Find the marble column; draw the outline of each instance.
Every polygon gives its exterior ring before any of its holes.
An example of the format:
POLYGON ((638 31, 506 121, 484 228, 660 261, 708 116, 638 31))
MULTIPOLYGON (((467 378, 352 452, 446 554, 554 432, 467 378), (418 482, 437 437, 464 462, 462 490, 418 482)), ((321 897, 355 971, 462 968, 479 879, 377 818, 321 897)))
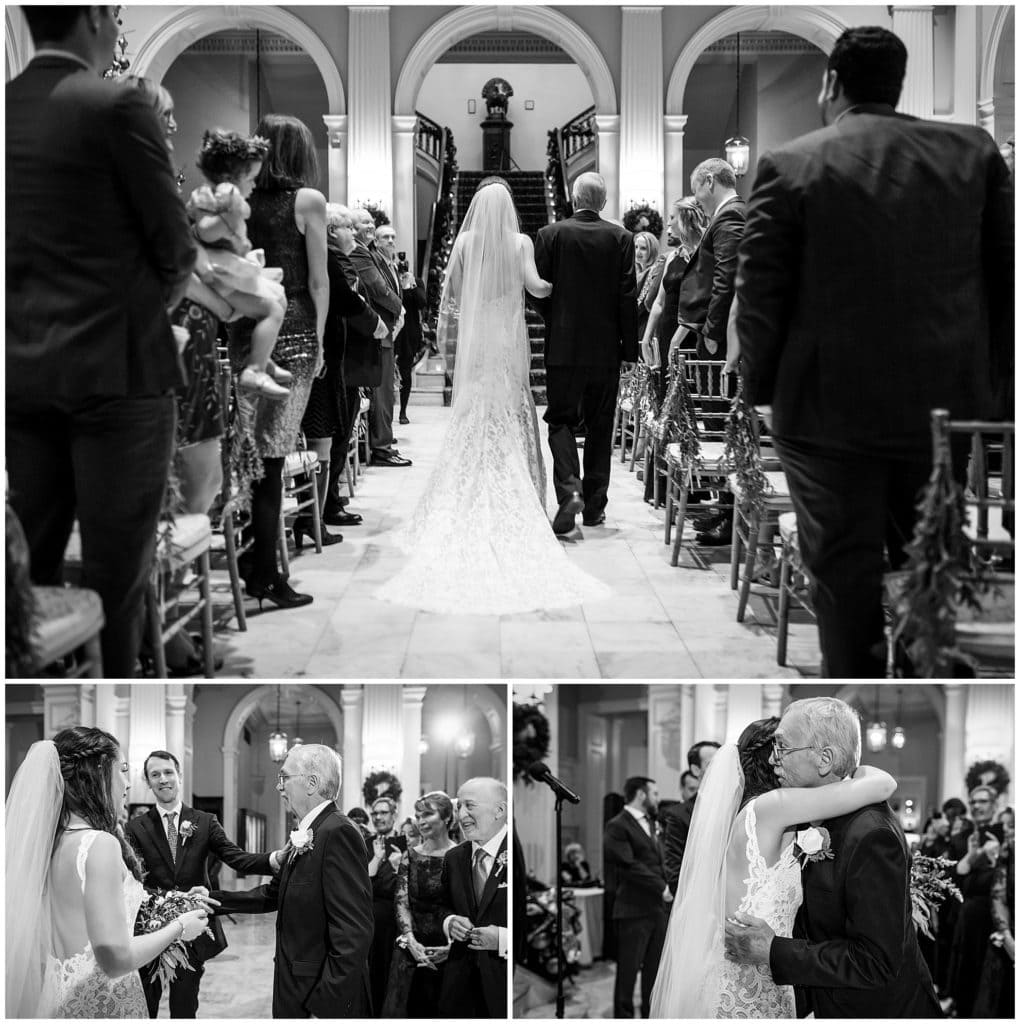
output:
POLYGON ((684 163, 684 136, 688 115, 664 115, 663 120, 664 144, 664 175, 665 185, 663 215, 664 223, 668 221, 673 204, 690 192, 689 181, 685 178, 684 163))
POLYGON ((43 718, 43 736, 50 739, 57 733, 64 729, 79 725, 93 726, 95 722, 94 684, 63 683, 42 684, 44 701, 43 718))
POLYGON ((762 717, 781 717, 783 710, 784 684, 778 683, 766 683, 762 685, 761 704, 761 711, 762 717))
POLYGON ((727 696, 725 742, 736 742, 744 728, 752 722, 763 718, 763 688, 761 684, 731 683, 722 691, 727 696))
POLYGON ((190 804, 193 793, 193 781, 186 751, 186 714, 188 698, 183 691, 183 685, 178 683, 166 683, 165 716, 166 750, 174 754, 182 764, 182 798, 185 804, 190 804))
POLYGON ((409 261, 414 267, 416 246, 415 157, 415 137, 417 117, 412 115, 392 116, 393 184, 393 222, 396 232, 397 250, 407 252, 409 261))
POLYGON ((717 732, 715 717, 715 685, 711 683, 694 684, 694 737, 691 744, 703 741, 713 741, 722 742, 722 737, 717 732))
POLYGON ((621 216, 634 203, 646 202, 663 212, 663 112, 664 108, 662 10, 659 6, 623 6, 622 11, 621 52, 621 86, 619 179, 621 216))
POLYGON ((994 139, 995 135, 995 105, 993 97, 987 99, 979 100, 977 104, 978 114, 978 124, 990 134, 994 139))
POLYGON ((983 683, 968 686, 966 722, 966 745, 964 770, 978 760, 994 760, 1008 766, 1013 774, 1014 738, 1010 724, 1014 722, 1014 685, 1010 683, 983 683))
POLYGON ((687 683, 680 686, 680 732, 679 741, 683 753, 682 770, 687 770, 686 753, 695 741, 695 698, 696 684, 687 683))
POLYGON ((115 726, 113 733, 119 740, 124 748, 129 748, 131 734, 130 713, 131 699, 127 696, 116 696, 114 702, 114 716, 115 726))
POLYGON ((362 684, 345 683, 340 693, 343 716, 343 747, 341 754, 343 761, 342 795, 343 811, 362 804, 361 784, 363 779, 362 760, 362 744, 364 709, 364 692, 362 684))
MULTIPOLYGON (((143 767, 146 756, 154 749, 167 749, 167 687, 173 684, 157 683, 147 683, 131 686, 129 707, 130 725, 129 759, 131 770, 132 802, 151 802, 153 798, 144 780, 143 767)), ((173 751, 179 757, 179 752, 173 751)))
POLYGON ((945 683, 943 687, 945 698, 945 715, 942 742, 941 784, 938 799, 943 802, 952 796, 964 796, 964 779, 967 767, 965 763, 966 751, 966 715, 968 687, 957 683, 945 683))
MULTIPOLYGON (((236 840, 243 837, 236 836, 238 806, 237 802, 238 784, 238 748, 231 744, 220 747, 223 758, 223 819, 221 823, 229 837, 236 840)), ((233 870, 224 864, 221 870, 221 883, 224 889, 237 889, 237 876, 233 870)))
POLYGON ((95 695, 95 726, 109 732, 123 741, 117 730, 116 711, 117 697, 115 683, 97 685, 95 695))
POLYGON ((597 170, 605 180, 607 191, 607 202, 602 215, 608 218, 618 220, 621 214, 620 207, 619 177, 620 135, 620 115, 597 114, 594 119, 597 133, 597 170))
POLYGON ((347 165, 349 144, 348 135, 348 115, 324 114, 323 119, 326 126, 328 147, 327 156, 328 165, 327 170, 328 174, 327 197, 329 202, 347 205, 347 180, 348 170, 347 165))
POLYGON ((683 686, 679 683, 648 686, 648 706, 647 719, 648 741, 648 758, 647 775, 657 781, 660 797, 670 799, 679 797, 679 776, 686 768, 686 753, 688 746, 683 745, 682 732, 683 686))
POLYGON ((350 205, 363 205, 368 202, 380 202, 389 215, 393 213, 393 175, 391 133, 390 27, 388 6, 352 7, 348 7, 348 84, 349 108, 348 193, 350 205))
POLYGON ((422 734, 422 713, 423 701, 427 691, 427 685, 402 685, 402 711, 403 755, 401 766, 398 773, 403 789, 399 821, 414 814, 414 803, 421 793, 421 755, 419 749, 419 741, 422 734))
POLYGON ((924 118, 932 118, 934 103, 934 26, 933 5, 893 5, 892 10, 892 31, 902 40, 907 50, 907 64, 902 93, 897 108, 898 112, 924 118))
POLYGON ((954 96, 954 105, 952 120, 959 123, 978 124, 978 42, 977 9, 975 5, 958 4, 955 9, 954 70, 953 78, 954 96))

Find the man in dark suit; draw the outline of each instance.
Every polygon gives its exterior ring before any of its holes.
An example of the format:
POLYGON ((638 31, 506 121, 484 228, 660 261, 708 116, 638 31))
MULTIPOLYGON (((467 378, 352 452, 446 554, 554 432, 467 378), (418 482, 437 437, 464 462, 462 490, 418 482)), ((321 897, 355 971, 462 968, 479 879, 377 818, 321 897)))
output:
MULTIPOLYGON (((271 854, 247 853, 231 842, 215 816, 184 805, 181 799, 181 776, 178 758, 168 751, 158 750, 150 753, 142 766, 144 775, 157 803, 145 813, 128 821, 124 832, 141 859, 146 872, 146 886, 164 891, 175 890, 210 892, 211 884, 207 868, 211 853, 235 870, 245 874, 268 875, 279 870, 283 850, 271 854)), ((203 935, 187 945, 192 970, 179 970, 169 989, 169 1009, 171 1018, 193 1018, 197 1016, 199 989, 206 962, 228 947, 222 925, 214 915, 208 924, 213 936, 203 935)), ((157 1018, 162 991, 162 982, 144 966, 141 975, 150 1018, 157 1018)))
POLYGON ((394 446, 392 426, 394 379, 395 370, 394 339, 402 328, 404 317, 400 286, 375 248, 375 225, 371 213, 363 208, 352 211, 356 233, 357 244, 349 257, 363 286, 366 297, 377 314, 384 320, 389 332, 381 345, 381 380, 373 390, 369 415, 369 442, 373 463, 390 466, 411 466, 411 460, 404 458, 394 446))
MULTIPOLYGON (((942 1017, 931 979, 918 944, 910 890, 910 853, 898 820, 886 803, 872 805, 823 823, 829 832, 832 859, 808 860, 802 872, 803 900, 795 921, 792 938, 777 937, 762 919, 738 913, 725 925, 727 956, 741 963, 768 965, 775 983, 796 987, 797 1016, 901 1019, 942 1017)), ((851 707, 833 698, 814 698, 790 704, 776 729, 772 762, 782 787, 816 787, 838 783, 855 770, 860 754, 860 724, 851 707)))
POLYGON ((339 754, 322 744, 305 744, 292 748, 278 776, 277 787, 299 824, 290 835, 290 849, 279 875, 269 883, 246 892, 217 891, 211 895, 222 903, 221 913, 277 913, 272 1012, 274 1018, 363 1018, 371 1015, 367 960, 373 932, 372 899, 365 845, 358 827, 339 811, 334 802, 340 790, 341 766, 339 754))
POLYGON ((509 950, 507 895, 509 876, 507 861, 508 802, 506 786, 495 778, 478 777, 465 782, 458 792, 458 816, 466 841, 447 853, 442 868, 443 895, 451 913, 444 919, 444 930, 451 942, 439 1003, 440 1016, 451 1018, 507 1018, 507 962, 509 950))
POLYGON ((396 801, 384 795, 371 803, 371 818, 375 833, 371 835, 369 848, 370 858, 368 868, 372 883, 374 932, 369 958, 370 987, 374 1009, 377 1015, 381 1012, 390 975, 390 970, 397 933, 397 926, 394 908, 394 899, 397 883, 397 870, 402 855, 407 849, 407 838, 395 830, 397 807, 396 801))
POLYGON ((687 752, 688 768, 681 776, 682 803, 672 807, 661 816, 664 836, 664 860, 666 877, 671 893, 675 896, 697 794, 698 784, 720 744, 714 741, 698 741, 687 752), (685 780, 693 780, 693 786, 685 785, 685 780))
POLYGON ((132 677, 141 639, 143 603, 174 440, 175 404, 173 389, 183 382, 167 312, 183 295, 196 258, 186 214, 179 198, 162 129, 142 93, 100 78, 111 59, 120 26, 117 7, 25 6, 24 11, 37 52, 25 71, 6 86, 6 180, 9 197, 6 221, 6 457, 11 501, 29 540, 33 583, 60 586, 64 551, 76 516, 80 522, 84 582, 101 596, 106 621, 101 640, 105 675, 132 677))
POLYGON ((604 523, 612 455, 612 427, 621 366, 638 360, 636 284, 633 235, 624 228, 599 217, 606 201, 606 184, 600 175, 591 172, 580 175, 573 184, 573 217, 541 228, 536 238, 535 261, 540 276, 554 285, 550 298, 536 301, 545 319, 545 359, 548 403, 544 418, 549 428, 549 442, 553 457, 555 493, 559 507, 552 527, 557 534, 567 534, 574 528, 576 515, 582 511, 584 525, 597 526, 604 523), (583 482, 575 433, 583 418, 585 429, 583 482))
POLYGON ((895 114, 906 64, 906 49, 893 33, 875 26, 844 31, 829 57, 819 102, 825 127, 760 157, 738 264, 736 325, 748 396, 771 426, 796 510, 800 553, 809 576, 823 655, 823 673, 837 677, 875 677, 884 675, 882 584, 885 554, 893 570, 903 566, 915 523, 915 502, 931 468, 930 411, 945 407, 955 419, 992 414, 991 386, 1012 360, 1014 285, 1013 200, 1008 171, 990 135, 976 127, 895 114))
POLYGON ((672 902, 673 896, 666 883, 663 855, 656 833, 654 817, 658 804, 658 790, 654 780, 644 777, 627 778, 624 788, 625 808, 607 823, 603 841, 604 856, 607 872, 612 866, 616 879, 616 891, 613 906, 613 922, 616 929, 617 969, 614 987, 614 1017, 632 1019, 634 1015, 633 995, 638 972, 641 976, 641 1018, 648 1018, 651 1007, 651 996, 666 934, 668 904, 672 902))

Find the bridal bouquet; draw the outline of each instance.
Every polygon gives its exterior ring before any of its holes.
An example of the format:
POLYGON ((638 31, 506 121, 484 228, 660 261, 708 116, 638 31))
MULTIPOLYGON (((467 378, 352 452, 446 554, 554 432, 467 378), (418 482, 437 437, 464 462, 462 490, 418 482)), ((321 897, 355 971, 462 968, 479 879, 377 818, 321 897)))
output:
POLYGON ((962 896, 959 889, 947 875, 946 870, 954 866, 956 862, 943 856, 933 858, 916 853, 912 856, 910 875, 912 916, 915 926, 930 939, 935 939, 930 924, 932 917, 947 897, 951 896, 962 903, 962 896))
MULTIPOLYGON (((173 890, 168 892, 157 890, 146 894, 137 914, 134 931, 136 935, 155 933, 189 911, 200 909, 205 905, 199 899, 182 892, 173 890)), ((161 953, 152 966, 152 977, 159 979, 165 989, 176 976, 178 967, 193 971, 186 946, 182 939, 176 939, 161 953)))

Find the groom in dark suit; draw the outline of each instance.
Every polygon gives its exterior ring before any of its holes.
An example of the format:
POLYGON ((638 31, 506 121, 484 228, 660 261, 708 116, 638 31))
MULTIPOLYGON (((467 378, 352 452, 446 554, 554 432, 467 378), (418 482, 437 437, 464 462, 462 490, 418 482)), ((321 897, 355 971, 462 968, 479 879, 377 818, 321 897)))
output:
POLYGON ((494 778, 479 777, 466 781, 458 792, 458 818, 467 841, 448 852, 443 862, 442 879, 444 898, 451 912, 444 920, 444 930, 451 942, 439 1003, 440 1015, 449 1018, 507 1018, 507 961, 509 952, 507 895, 509 876, 507 865, 508 798, 505 785, 494 778))
MULTIPOLYGON (((918 944, 910 890, 910 855, 899 821, 885 802, 822 823, 829 832, 831 859, 807 860, 802 871, 803 897, 791 938, 776 937, 766 921, 739 913, 725 925, 727 956, 739 962, 768 965, 775 983, 795 986, 798 1017, 834 1018, 940 1018, 942 1014, 927 967, 918 944)), ((847 704, 833 698, 815 698, 791 703, 775 732, 772 762, 782 787, 815 787, 837 783, 855 770, 860 754, 860 731, 857 716, 847 704)))
POLYGON ((658 806, 658 790, 654 780, 646 777, 631 777, 626 780, 624 788, 625 807, 606 824, 603 843, 606 872, 615 871, 616 890, 612 913, 617 943, 617 969, 614 987, 614 1017, 632 1019, 634 1015, 633 994, 639 971, 641 975, 641 1017, 648 1018, 651 1007, 651 996, 666 935, 668 906, 674 898, 666 882, 663 854, 656 832, 654 816, 658 806))
POLYGON ((991 136, 977 126, 919 119, 895 113, 908 57, 902 42, 885 28, 861 26, 843 32, 830 54, 819 103, 825 126, 761 156, 738 257, 736 326, 748 397, 770 424, 797 516, 800 553, 809 576, 822 649, 823 673, 835 677, 882 677, 886 673, 882 572, 903 567, 915 524, 918 492, 926 483, 932 463, 930 410, 944 408, 955 418, 1013 418, 1012 402, 996 407, 992 390, 1012 390, 1014 291, 1013 191, 1008 170, 991 136))
MULTIPOLYGON (((231 842, 215 816, 184 805, 180 795, 181 780, 179 760, 169 751, 158 750, 148 754, 142 770, 157 802, 146 814, 131 819, 125 826, 126 835, 144 864, 146 887, 163 890, 209 891, 210 881, 207 867, 210 854, 214 854, 229 867, 246 874, 267 875, 279 869, 281 850, 271 854, 247 853, 231 842)), ((212 936, 203 935, 187 945, 192 970, 179 970, 169 989, 169 1009, 171 1018, 196 1018, 199 990, 205 963, 228 947, 222 925, 215 916, 210 916, 209 926, 212 936)), ((157 1018, 163 984, 144 966, 141 975, 150 1018, 157 1018)))
POLYGON ((581 174, 572 185, 574 216, 539 230, 534 250, 538 274, 554 286, 549 299, 536 300, 545 317, 545 358, 548 406, 545 415, 553 458, 555 491, 559 508, 552 526, 557 535, 573 530, 577 513, 582 512, 584 525, 597 526, 604 522, 612 454, 612 428, 621 366, 638 360, 638 330, 633 235, 622 227, 599 217, 606 202, 606 184, 598 173, 581 174), (585 426, 584 475, 582 480, 575 433, 583 418, 585 426))
POLYGON ((339 755, 326 745, 305 744, 292 748, 278 776, 277 787, 300 826, 290 834, 290 846, 281 871, 270 883, 246 892, 217 891, 211 895, 222 903, 221 913, 277 913, 272 1012, 274 1018, 363 1018, 371 1016, 367 961, 373 933, 372 896, 365 844, 359 828, 336 808, 334 801, 340 790, 341 764, 339 755))
POLYGON ((115 678, 133 677, 142 631, 144 597, 174 442, 176 409, 173 390, 183 382, 166 309, 183 297, 196 257, 188 220, 179 197, 162 128, 142 92, 102 78, 120 31, 117 6, 23 6, 37 52, 26 69, 6 86, 6 308, 6 459, 11 503, 23 526, 30 548, 32 581, 42 585, 61 585, 64 552, 76 517, 80 523, 84 584, 100 593, 106 621, 101 637, 104 675, 115 678))

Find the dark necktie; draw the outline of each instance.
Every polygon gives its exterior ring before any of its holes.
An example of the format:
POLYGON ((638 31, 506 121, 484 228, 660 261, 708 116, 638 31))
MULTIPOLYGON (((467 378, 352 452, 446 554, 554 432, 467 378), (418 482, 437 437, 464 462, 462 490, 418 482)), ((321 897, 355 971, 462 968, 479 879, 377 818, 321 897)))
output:
POLYGON ((167 823, 167 837, 171 855, 172 862, 176 865, 176 849, 178 838, 178 832, 174 822, 176 816, 176 812, 171 812, 165 815, 167 823))
POLYGON ((483 892, 488 879, 488 871, 486 863, 487 856, 486 852, 482 847, 478 847, 474 853, 473 876, 474 890, 477 904, 481 903, 483 892))

